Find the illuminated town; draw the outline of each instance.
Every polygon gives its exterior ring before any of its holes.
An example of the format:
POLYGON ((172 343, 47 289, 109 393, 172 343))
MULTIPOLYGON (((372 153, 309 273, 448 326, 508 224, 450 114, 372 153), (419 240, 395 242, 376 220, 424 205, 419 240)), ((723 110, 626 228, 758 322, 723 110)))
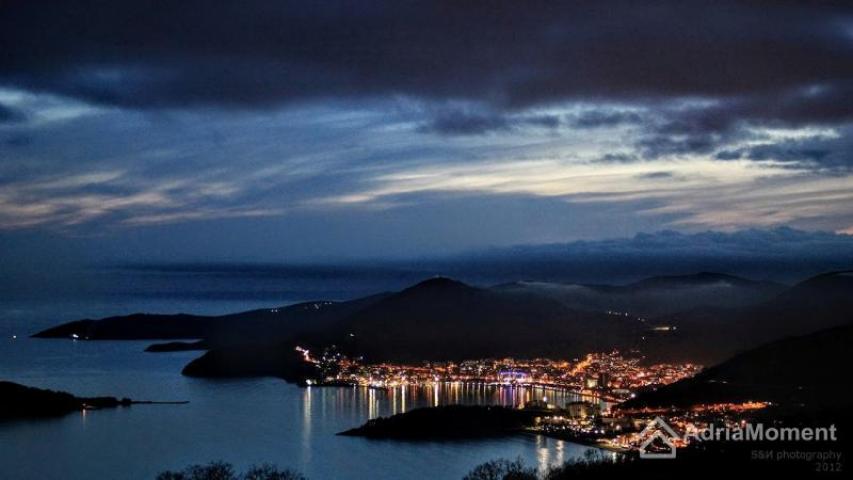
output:
POLYGON ((510 358, 467 360, 459 362, 424 362, 419 365, 392 363, 369 364, 343 355, 334 348, 327 348, 318 356, 303 348, 297 347, 305 360, 318 366, 318 378, 310 381, 314 385, 356 385, 375 388, 391 388, 403 385, 431 385, 435 383, 461 382, 511 386, 538 386, 564 389, 616 403, 629 399, 640 390, 669 384, 694 375, 701 370, 701 366, 689 363, 679 364, 663 363, 644 365, 640 355, 624 355, 617 351, 606 353, 591 353, 582 358, 572 360, 530 359, 526 360, 510 358))
POLYGON ((657 416, 661 416, 676 430, 683 432, 691 428, 704 428, 710 423, 735 424, 742 420, 743 414, 766 407, 767 403, 719 404, 694 406, 688 411, 620 410, 617 405, 643 391, 666 385, 697 374, 703 367, 690 363, 664 363, 646 364, 638 352, 590 353, 581 358, 571 360, 533 359, 516 359, 512 358, 468 360, 457 362, 426 362, 416 365, 396 363, 365 363, 360 359, 347 357, 332 347, 316 355, 304 348, 297 347, 304 360, 317 366, 317 378, 306 380, 306 386, 348 386, 387 390, 408 387, 436 387, 443 384, 456 385, 474 385, 509 388, 539 387, 541 391, 555 390, 574 392, 579 400, 564 401, 561 405, 544 395, 538 397, 520 396, 514 407, 540 412, 531 431, 559 438, 593 444, 615 451, 636 450, 644 441, 643 429, 657 416))
MULTIPOLYGON (((527 390, 510 406, 536 412, 536 422, 528 431, 563 439, 591 444, 614 451, 638 450, 648 439, 645 429, 649 422, 659 416, 681 436, 692 429, 701 430, 713 423, 729 427, 738 425, 750 414, 770 405, 764 402, 754 402, 695 405, 688 409, 620 409, 617 405, 643 392, 693 376, 703 369, 700 365, 689 363, 663 363, 647 364, 638 352, 590 353, 581 358, 569 360, 503 358, 470 360, 455 362, 424 362, 418 365, 395 363, 370 364, 344 355, 332 346, 316 356, 306 348, 297 347, 304 361, 315 365, 318 373, 317 378, 305 380, 308 387, 333 386, 348 386, 384 390, 412 387, 428 387, 470 385, 527 390), (573 392, 574 396, 540 394, 531 396, 534 387, 540 392, 573 392)), ((675 438, 672 443, 678 448, 687 445, 683 439, 675 438)))

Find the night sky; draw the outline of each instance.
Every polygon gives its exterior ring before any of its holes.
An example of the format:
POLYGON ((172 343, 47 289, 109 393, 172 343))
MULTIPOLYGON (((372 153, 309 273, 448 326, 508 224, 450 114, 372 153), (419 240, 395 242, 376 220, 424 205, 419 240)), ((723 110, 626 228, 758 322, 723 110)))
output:
POLYGON ((69 259, 132 261, 200 259, 287 261, 450 254, 484 247, 607 239, 663 230, 690 232, 779 228, 853 235, 853 5, 849 2, 738 1, 449 2, 129 1, 9 0, 0 7, 0 261, 56 264, 69 259))

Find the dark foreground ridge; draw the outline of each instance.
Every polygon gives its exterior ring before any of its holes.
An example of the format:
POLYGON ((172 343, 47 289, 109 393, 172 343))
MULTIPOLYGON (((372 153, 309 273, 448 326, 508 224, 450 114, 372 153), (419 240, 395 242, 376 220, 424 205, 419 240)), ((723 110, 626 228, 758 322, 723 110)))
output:
POLYGON ((441 407, 421 408, 388 417, 381 417, 370 420, 362 426, 339 433, 346 436, 359 436, 380 439, 457 439, 507 435, 521 431, 534 423, 535 412, 496 406, 473 406, 451 405, 441 407))
POLYGON ((122 407, 137 404, 181 404, 189 402, 169 402, 135 401, 128 398, 104 397, 78 397, 66 392, 34 388, 7 381, 0 381, 0 420, 7 420, 23 418, 41 418, 61 416, 72 412, 93 409, 122 407))
POLYGON ((737 403, 751 401, 764 401, 787 407, 798 406, 814 410, 851 405, 853 374, 846 366, 849 362, 849 348, 853 343, 853 324, 823 330, 806 335, 782 339, 744 352, 695 376, 643 394, 620 405, 624 409, 684 408, 703 403, 737 403))

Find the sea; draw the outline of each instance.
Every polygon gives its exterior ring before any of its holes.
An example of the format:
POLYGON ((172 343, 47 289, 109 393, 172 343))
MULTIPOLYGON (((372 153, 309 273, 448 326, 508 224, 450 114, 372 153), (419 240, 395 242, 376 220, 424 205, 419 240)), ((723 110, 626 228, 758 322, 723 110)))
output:
POLYGON ((376 440, 335 435, 369 419, 404 412, 418 407, 451 404, 513 404, 546 396, 559 403, 578 399, 573 393, 524 388, 447 384, 435 388, 409 387, 386 390, 346 387, 301 387, 273 378, 210 380, 181 376, 181 368, 202 352, 144 353, 149 341, 81 341, 29 338, 37 331, 66 321, 140 312, 222 314, 321 299, 341 300, 377 292, 401 289, 417 280, 418 273, 391 271, 346 271, 301 269, 193 268, 112 268, 90 274, 84 288, 78 285, 41 291, 0 291, 0 379, 41 388, 64 390, 80 396, 112 396, 161 401, 189 401, 179 405, 145 405, 81 412, 53 419, 7 421, 0 423, 0 478, 10 480, 154 479, 159 472, 214 461, 231 462, 238 470, 265 463, 296 470, 309 479, 460 479, 478 464, 495 459, 520 459, 527 465, 541 470, 583 456, 591 447, 531 434, 460 441, 404 441, 376 440))

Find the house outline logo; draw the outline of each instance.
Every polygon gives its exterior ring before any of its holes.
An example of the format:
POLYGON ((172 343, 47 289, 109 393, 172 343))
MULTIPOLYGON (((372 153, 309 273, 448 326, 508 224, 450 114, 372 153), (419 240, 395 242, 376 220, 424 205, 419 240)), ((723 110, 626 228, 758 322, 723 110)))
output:
POLYGON ((677 433, 659 416, 649 422, 639 436, 644 439, 638 448, 640 458, 645 459, 674 459, 676 456, 676 448, 673 440, 679 437, 677 433), (648 452, 647 448, 657 439, 661 440, 668 448, 669 452, 648 452))

